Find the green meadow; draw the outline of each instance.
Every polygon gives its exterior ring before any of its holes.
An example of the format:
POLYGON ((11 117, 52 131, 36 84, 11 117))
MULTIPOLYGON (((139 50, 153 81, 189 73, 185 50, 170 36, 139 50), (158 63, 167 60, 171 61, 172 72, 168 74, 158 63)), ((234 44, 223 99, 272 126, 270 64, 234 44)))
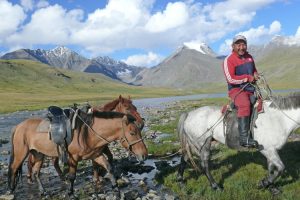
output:
POLYGON ((68 106, 74 103, 81 103, 88 102, 94 105, 98 105, 117 98, 120 94, 126 97, 139 98, 151 97, 172 96, 177 95, 190 94, 190 92, 184 92, 179 90, 175 90, 162 88, 151 88, 135 86, 131 86, 117 81, 115 81, 100 74, 91 74, 73 71, 50 67, 47 65, 32 61, 24 60, 0 60, 0 113, 4 113, 22 110, 34 110, 48 107, 50 105, 68 106))

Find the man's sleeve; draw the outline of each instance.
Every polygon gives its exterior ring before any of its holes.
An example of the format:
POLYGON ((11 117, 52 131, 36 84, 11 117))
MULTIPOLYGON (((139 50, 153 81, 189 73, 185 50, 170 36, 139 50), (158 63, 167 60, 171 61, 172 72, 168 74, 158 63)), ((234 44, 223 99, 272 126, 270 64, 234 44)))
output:
POLYGON ((249 75, 235 75, 235 67, 233 63, 231 62, 229 57, 226 57, 223 63, 223 69, 227 82, 231 84, 241 84, 243 83, 243 79, 248 78, 249 78, 249 75))

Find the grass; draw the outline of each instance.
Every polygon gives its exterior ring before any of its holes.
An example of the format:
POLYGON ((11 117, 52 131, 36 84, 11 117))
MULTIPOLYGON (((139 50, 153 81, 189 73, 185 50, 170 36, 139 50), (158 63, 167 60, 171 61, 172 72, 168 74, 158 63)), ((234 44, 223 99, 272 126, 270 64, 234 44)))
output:
POLYGON ((111 79, 101 74, 91 74, 55 68, 37 62, 25 60, 0 60, 0 67, 1 71, 0 76, 0 113, 14 112, 20 110, 35 110, 45 108, 51 105, 66 106, 71 105, 76 102, 77 103, 89 102, 98 105, 116 98, 120 95, 129 96, 133 98, 151 97, 172 96, 177 95, 190 94, 191 91, 184 92, 184 91, 162 88, 152 88, 135 86, 131 86, 111 79))
POLYGON ((211 172, 217 182, 224 186, 224 191, 222 192, 212 190, 208 181, 205 175, 194 170, 190 167, 185 171, 184 176, 186 181, 184 185, 176 183, 176 172, 169 173, 164 174, 164 179, 159 182, 162 183, 167 187, 171 189, 178 195, 180 199, 219 199, 223 200, 240 199, 254 199, 252 200, 261 199, 300 199, 299 189, 300 183, 299 177, 300 173, 299 169, 300 165, 299 152, 300 154, 300 142, 289 142, 280 152, 281 157, 286 166, 286 169, 284 173, 276 182, 277 185, 281 187, 282 193, 274 198, 268 190, 258 190, 257 185, 258 181, 265 177, 267 173, 266 162, 265 158, 258 152, 239 152, 229 149, 223 145, 221 145, 216 149, 217 155, 214 154, 215 159, 211 162, 211 172))
MULTIPOLYGON (((185 183, 181 184, 177 183, 176 178, 178 167, 164 167, 161 171, 155 178, 157 182, 172 190, 181 199, 202 200, 211 200, 218 199, 222 200, 241 199, 254 200, 258 199, 263 200, 274 199, 287 200, 300 199, 300 156, 300 141, 295 142, 288 142, 279 153, 286 168, 283 174, 276 182, 282 191, 281 195, 274 196, 267 190, 259 190, 257 187, 258 182, 267 175, 267 162, 264 156, 258 152, 253 151, 245 152, 239 152, 228 148, 224 145, 220 144, 215 147, 212 151, 212 156, 210 169, 213 176, 217 182, 224 187, 224 192, 213 191, 210 186, 209 182, 204 174, 193 169, 192 166, 188 166, 184 173, 185 183)), ((151 126, 152 130, 159 131, 170 134, 170 138, 162 138, 159 144, 148 142, 148 150, 158 155, 163 155, 167 153, 178 151, 180 147, 175 144, 178 140, 175 130, 178 121, 178 117, 175 120, 165 124, 151 126), (169 140, 172 138, 173 143, 163 144, 164 140, 169 140)), ((162 115, 158 115, 151 121, 158 123, 166 118, 173 116, 179 116, 181 112, 186 112, 205 105, 222 105, 226 103, 228 99, 222 98, 217 99, 205 99, 194 101, 186 101, 172 105, 164 111, 162 115), (173 111, 171 115, 169 111, 173 111)), ((295 133, 300 135, 300 128, 295 133)), ((200 162, 196 158, 196 162, 200 162)))

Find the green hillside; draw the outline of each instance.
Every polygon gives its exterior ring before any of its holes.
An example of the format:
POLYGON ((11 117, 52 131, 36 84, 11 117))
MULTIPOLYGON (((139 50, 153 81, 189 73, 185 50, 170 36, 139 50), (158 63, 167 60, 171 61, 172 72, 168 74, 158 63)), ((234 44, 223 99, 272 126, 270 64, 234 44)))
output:
POLYGON ((134 86, 130 86, 114 80, 99 74, 90 74, 55 68, 37 62, 25 60, 0 60, 0 113, 10 112, 20 110, 31 110, 43 108, 53 104, 54 105, 66 106, 71 105, 75 102, 77 103, 88 102, 95 104, 100 104, 111 100, 117 98, 120 94, 126 97, 129 95, 134 98, 177 95, 184 92, 169 89, 157 88, 149 88, 134 86))
POLYGON ((256 64, 259 72, 263 72, 269 83, 272 89, 300 89, 300 56, 299 58, 300 52, 300 48, 296 48, 282 47, 281 49, 277 48, 270 51, 259 60, 256 64))

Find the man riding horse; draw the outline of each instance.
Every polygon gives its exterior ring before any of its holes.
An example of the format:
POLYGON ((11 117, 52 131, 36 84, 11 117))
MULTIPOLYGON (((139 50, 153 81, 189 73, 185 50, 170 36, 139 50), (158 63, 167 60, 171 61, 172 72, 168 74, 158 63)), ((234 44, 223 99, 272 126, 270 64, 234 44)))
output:
POLYGON ((232 47, 232 53, 225 58, 223 65, 223 69, 228 85, 228 93, 235 106, 238 110, 237 114, 238 118, 238 126, 240 137, 240 145, 246 147, 258 147, 258 142, 250 137, 250 124, 251 104, 250 97, 254 95, 255 88, 250 84, 258 79, 258 75, 253 58, 247 51, 247 39, 242 35, 238 35, 233 38, 232 47))

